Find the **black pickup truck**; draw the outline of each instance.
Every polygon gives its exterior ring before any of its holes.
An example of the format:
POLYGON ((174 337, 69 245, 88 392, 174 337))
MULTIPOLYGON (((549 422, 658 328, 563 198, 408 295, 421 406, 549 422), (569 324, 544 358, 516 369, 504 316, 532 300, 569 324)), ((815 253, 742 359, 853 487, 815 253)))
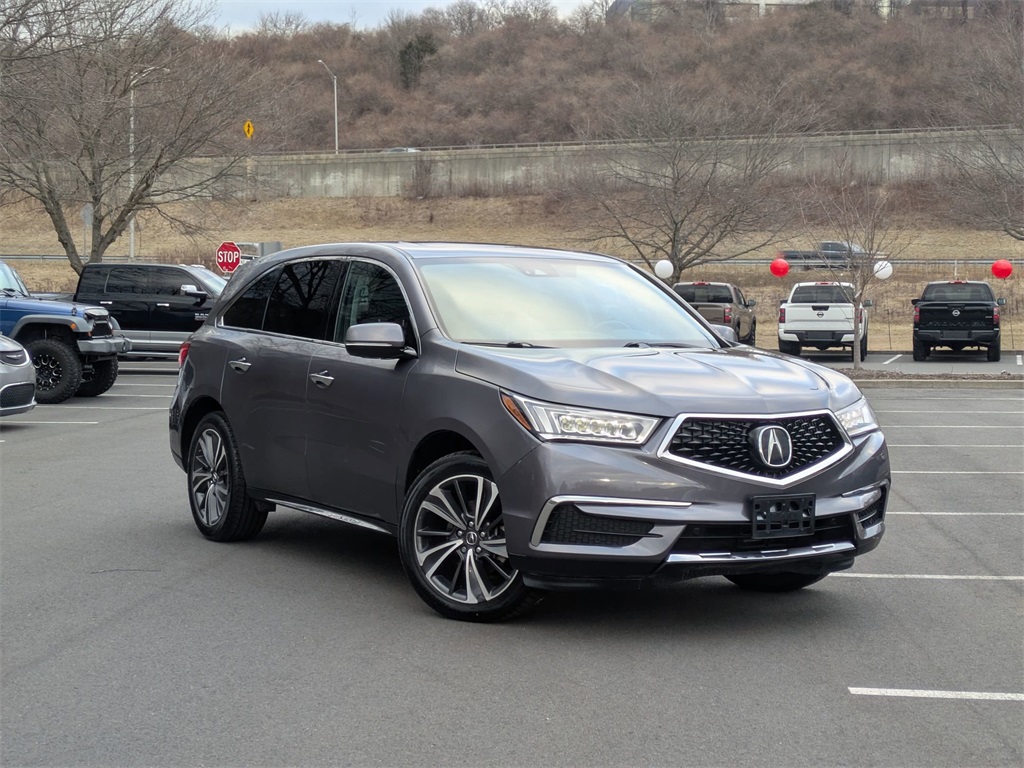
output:
POLYGON ((40 298, 60 299, 104 307, 119 325, 121 331, 131 342, 130 357, 177 357, 181 343, 204 322, 211 306, 226 285, 226 279, 201 265, 142 263, 90 263, 85 266, 74 294, 37 294, 40 298))
POLYGON ((914 307, 913 324, 913 360, 924 361, 935 347, 947 347, 958 353, 968 347, 986 348, 988 361, 995 362, 1001 359, 1000 308, 1007 302, 1002 298, 996 299, 990 285, 981 281, 944 281, 927 283, 921 297, 910 300, 914 307))

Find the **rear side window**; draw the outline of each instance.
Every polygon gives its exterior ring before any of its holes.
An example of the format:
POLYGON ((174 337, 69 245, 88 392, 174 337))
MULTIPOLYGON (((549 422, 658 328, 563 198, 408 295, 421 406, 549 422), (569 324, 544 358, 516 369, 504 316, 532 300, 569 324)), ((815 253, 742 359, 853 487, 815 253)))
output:
POLYGON ((79 294, 98 294, 103 292, 108 273, 107 268, 91 268, 86 267, 80 279, 78 290, 79 294))
POLYGON ((278 268, 269 272, 261 277, 241 294, 232 304, 223 315, 223 324, 232 327, 257 330, 262 329, 264 317, 269 299, 282 269, 278 268))
POLYGON ((313 339, 325 339, 327 323, 337 282, 342 270, 343 261, 338 260, 314 260, 285 265, 270 298, 262 328, 267 331, 313 339))
POLYGON ((114 294, 144 294, 149 293, 149 273, 147 269, 140 267, 125 266, 111 268, 106 285, 106 292, 114 294))
POLYGON ((150 278, 150 293, 165 296, 182 296, 181 287, 188 284, 195 285, 197 281, 184 270, 172 268, 158 268, 152 270, 150 278))

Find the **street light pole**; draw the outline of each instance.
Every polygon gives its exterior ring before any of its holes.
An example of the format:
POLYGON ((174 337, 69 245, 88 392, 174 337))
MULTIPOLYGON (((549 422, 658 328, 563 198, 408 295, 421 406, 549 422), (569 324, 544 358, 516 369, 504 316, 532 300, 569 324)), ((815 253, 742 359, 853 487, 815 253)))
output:
MULTIPOLYGON (((129 199, 133 193, 135 185, 135 80, 133 79, 130 84, 129 143, 129 199)), ((133 210, 129 219, 129 260, 135 260, 135 217, 133 210)))
POLYGON ((338 102, 337 77, 321 58, 317 62, 324 67, 331 77, 333 82, 334 112, 334 134, 335 154, 339 153, 339 138, 338 115, 338 102))

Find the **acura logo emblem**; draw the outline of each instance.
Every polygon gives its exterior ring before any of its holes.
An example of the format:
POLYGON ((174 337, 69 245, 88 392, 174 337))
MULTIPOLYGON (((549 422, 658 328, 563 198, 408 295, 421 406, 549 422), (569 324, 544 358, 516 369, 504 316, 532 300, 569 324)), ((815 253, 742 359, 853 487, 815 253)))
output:
POLYGON ((792 461, 792 440, 788 431, 783 427, 776 425, 766 425, 754 429, 750 434, 750 442, 758 457, 765 466, 772 468, 779 468, 787 466, 792 461))

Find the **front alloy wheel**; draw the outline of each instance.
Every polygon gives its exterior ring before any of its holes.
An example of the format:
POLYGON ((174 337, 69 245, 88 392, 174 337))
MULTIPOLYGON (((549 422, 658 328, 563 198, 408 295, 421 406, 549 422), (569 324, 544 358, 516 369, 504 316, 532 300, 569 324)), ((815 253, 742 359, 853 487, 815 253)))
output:
POLYGON ((433 609, 450 618, 478 621, 495 621, 509 618, 522 612, 538 601, 537 594, 523 585, 521 573, 509 562, 499 492, 485 463, 475 454, 459 453, 438 460, 422 473, 409 493, 400 525, 399 544, 403 564, 417 592, 433 609))

